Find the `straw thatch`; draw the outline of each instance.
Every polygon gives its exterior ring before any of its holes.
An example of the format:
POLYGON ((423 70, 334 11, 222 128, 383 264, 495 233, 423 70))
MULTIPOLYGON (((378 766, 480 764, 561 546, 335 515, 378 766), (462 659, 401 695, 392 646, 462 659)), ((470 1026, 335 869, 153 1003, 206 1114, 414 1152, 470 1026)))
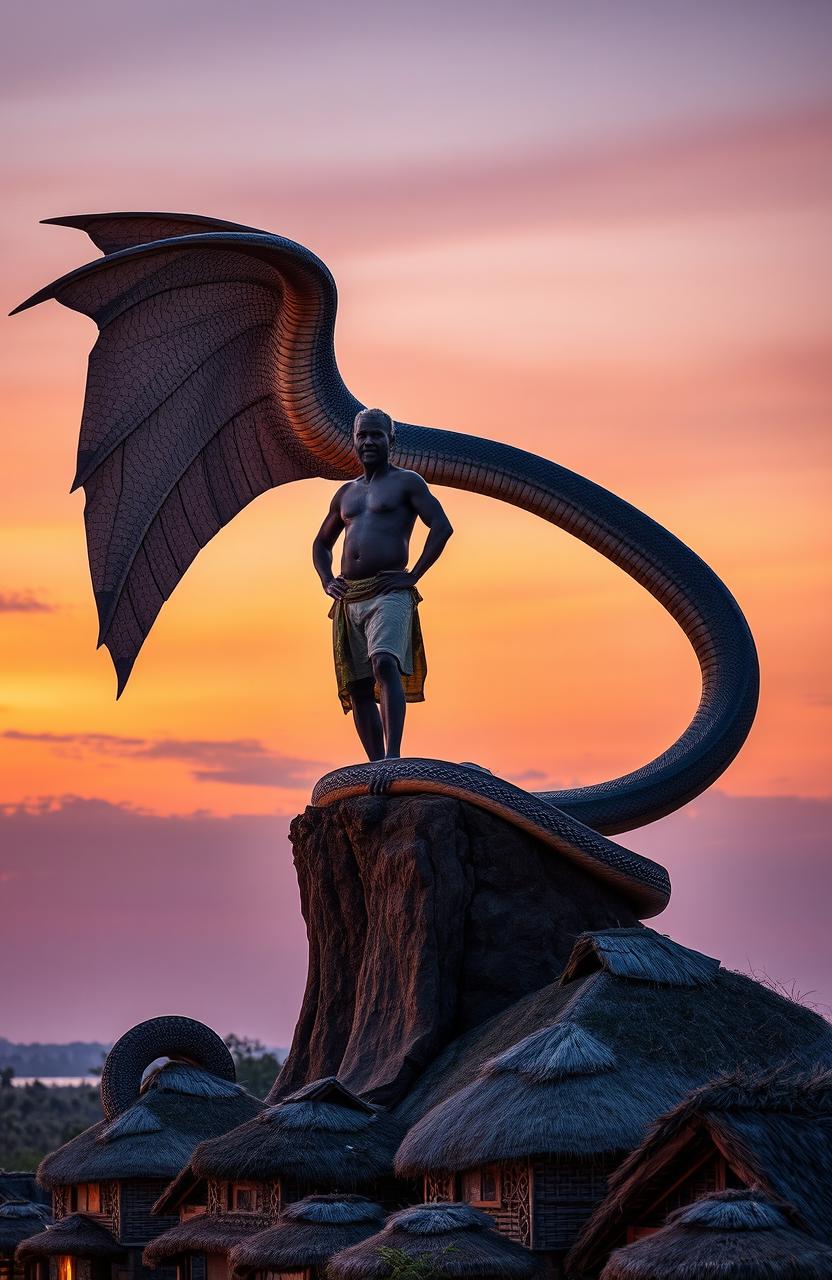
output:
POLYGON ((12 1200, 22 1200, 51 1207, 51 1196, 42 1188, 38 1186, 35 1173, 31 1171, 0 1170, 0 1204, 12 1200))
POLYGON ((717 963, 680 947, 647 928, 584 935, 565 973, 594 962, 595 969, 535 992, 450 1045, 425 1073, 395 1113, 411 1127, 396 1157, 399 1175, 466 1169, 490 1162, 530 1156, 577 1157, 624 1154, 639 1143, 647 1127, 694 1088, 745 1063, 756 1070, 789 1060, 805 1067, 821 1059, 832 1063, 832 1029, 822 1017, 744 976, 715 967, 717 963), (669 985, 674 960, 680 985, 669 985), (626 964, 627 977, 614 971, 626 964))
POLYGON ((383 1109, 362 1100, 332 1077, 307 1085, 220 1138, 201 1143, 194 1151, 189 1165, 193 1176, 225 1179, 266 1181, 285 1178, 310 1186, 347 1190, 392 1175, 393 1157, 404 1133, 404 1126, 383 1109))
POLYGON ((47 1225, 51 1221, 47 1207, 22 1199, 9 1199, 0 1204, 0 1254, 11 1255, 20 1243, 47 1225))
POLYGON ((570 1255, 570 1268, 577 1274, 593 1271, 621 1238, 627 1225, 639 1221, 640 1212, 659 1201, 663 1188, 669 1188, 711 1148, 725 1157, 738 1179, 792 1205, 800 1213, 800 1224, 818 1238, 832 1244, 832 1072, 828 1068, 799 1073, 787 1066, 754 1076, 736 1072, 698 1089, 657 1122, 611 1178, 607 1196, 590 1219, 570 1255))
POLYGON ((247 1237, 262 1231, 269 1221, 265 1216, 248 1213, 225 1213, 217 1215, 201 1214, 188 1218, 151 1240, 144 1248, 143 1261, 147 1266, 154 1267, 188 1253, 227 1254, 234 1246, 247 1237))
POLYGON ((601 1274, 603 1280, 709 1280, 828 1280, 832 1274, 832 1248, 800 1232, 788 1207, 776 1204, 759 1192, 743 1190, 718 1192, 672 1213, 664 1227, 652 1235, 615 1252, 601 1274))
POLYGON ((88 1259, 113 1259, 123 1256, 124 1250, 117 1240, 103 1225, 83 1213, 72 1214, 49 1226, 44 1230, 27 1238, 18 1246, 16 1256, 20 1262, 56 1256, 70 1256, 88 1259))
POLYGON ((431 1275, 439 1280, 444 1277, 489 1278, 508 1280, 525 1280, 537 1272, 537 1261, 531 1252, 498 1233, 488 1215, 465 1204, 425 1204, 393 1213, 381 1232, 335 1256, 330 1263, 330 1274, 337 1280, 381 1280, 391 1274, 391 1260, 387 1250, 404 1253, 408 1258, 429 1263, 431 1275))
POLYGON ((720 967, 719 960, 687 948, 652 930, 643 928, 623 928, 583 934, 577 940, 561 978, 562 985, 601 968, 617 976, 653 981, 661 985, 699 987, 712 981, 720 967))
POLYGON ((197 1067, 170 1061, 147 1078, 138 1101, 109 1122, 103 1119, 42 1160, 38 1173, 40 1183, 48 1187, 79 1182, 137 1178, 171 1178, 187 1163, 195 1146, 203 1139, 219 1135, 256 1115, 264 1105, 235 1083, 213 1075, 197 1067))
POLYGON ((280 1272, 311 1267, 322 1267, 336 1254, 378 1233, 384 1222, 385 1212, 380 1206, 361 1196, 321 1195, 308 1197, 287 1206, 277 1223, 240 1243, 229 1253, 229 1265, 233 1276, 244 1277, 259 1271, 280 1272))

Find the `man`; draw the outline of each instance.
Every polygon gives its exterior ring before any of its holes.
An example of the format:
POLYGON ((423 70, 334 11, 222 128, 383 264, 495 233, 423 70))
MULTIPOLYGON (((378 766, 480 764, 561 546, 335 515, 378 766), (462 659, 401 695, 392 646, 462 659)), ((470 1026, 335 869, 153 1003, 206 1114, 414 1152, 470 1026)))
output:
POLYGON ((364 474, 340 487, 334 495, 328 513, 313 544, 313 562, 326 593, 332 597, 333 639, 338 690, 345 713, 351 709, 359 738, 370 761, 399 758, 407 701, 422 701, 426 667, 417 607, 421 598, 415 585, 440 555, 453 530, 441 506, 418 473, 395 466, 389 459, 396 438, 391 416, 379 409, 360 410, 354 421, 353 444, 364 474), (430 529, 422 554, 408 571, 409 544, 417 515, 430 529), (332 575, 332 550, 342 531, 346 533, 339 576, 332 575))

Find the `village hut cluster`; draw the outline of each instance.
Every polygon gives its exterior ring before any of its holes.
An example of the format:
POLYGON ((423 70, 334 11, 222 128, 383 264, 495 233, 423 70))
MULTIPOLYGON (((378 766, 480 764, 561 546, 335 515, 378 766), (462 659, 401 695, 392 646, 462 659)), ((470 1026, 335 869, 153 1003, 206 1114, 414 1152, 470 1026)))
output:
POLYGON ((39 1267, 32 1280, 285 1280, 385 1280, 410 1266, 417 1276, 493 1280, 679 1277, 712 1276, 832 1276, 832 1030, 820 1015, 644 926, 581 935, 559 979, 450 1042, 392 1110, 357 1095, 335 1078, 312 1081, 266 1105, 238 1086, 225 1046, 205 1028, 182 1019, 160 1019, 129 1032, 110 1054, 103 1084, 104 1120, 42 1161, 38 1177, 53 1194, 52 1223, 39 1219, 15 1244, 18 1267, 39 1267), (145 1067, 159 1056, 170 1059, 141 1079, 145 1067))

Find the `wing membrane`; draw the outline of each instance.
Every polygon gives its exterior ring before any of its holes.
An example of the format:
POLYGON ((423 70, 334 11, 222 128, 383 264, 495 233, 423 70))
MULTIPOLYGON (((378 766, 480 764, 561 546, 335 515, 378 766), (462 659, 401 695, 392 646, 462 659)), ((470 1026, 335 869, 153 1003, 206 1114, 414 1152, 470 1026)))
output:
MULTIPOLYGON (((84 484, 87 545, 102 642, 111 651, 121 695, 140 649, 160 609, 201 547, 256 496, 274 486, 309 477, 347 478, 356 468, 348 446, 351 422, 360 405, 343 385, 334 358, 335 288, 328 271, 309 251, 273 235, 238 230, 202 232, 117 250, 43 289, 18 310, 51 297, 93 319, 101 331, 90 357, 74 485, 84 484)), ((175 224, 176 215, 103 215, 84 228, 103 247, 175 224)))

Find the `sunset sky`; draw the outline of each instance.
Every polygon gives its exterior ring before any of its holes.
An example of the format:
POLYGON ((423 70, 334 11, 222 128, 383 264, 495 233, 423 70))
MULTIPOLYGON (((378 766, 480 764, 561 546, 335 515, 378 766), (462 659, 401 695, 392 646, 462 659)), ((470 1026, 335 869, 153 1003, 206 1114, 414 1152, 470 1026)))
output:
MULTIPOLYGON (((8 17, 0 90, 5 115, 3 311, 98 252, 80 232, 38 223, 68 213, 142 209, 201 213, 261 227, 304 242, 329 265, 339 285, 338 363, 351 391, 402 420, 470 432, 520 445, 593 478, 661 521, 710 563, 739 600, 758 642, 762 676, 760 712, 745 748, 714 790, 680 813, 620 840, 669 866, 675 898, 655 925, 745 971, 767 976, 828 1011, 832 998, 829 736, 829 533, 832 283, 832 7, 823 0, 668 0, 345 4, 199 0, 136 5, 34 0, 8 17)), ((161 612, 119 703, 108 652, 95 649, 97 624, 86 559, 80 491, 69 496, 93 323, 52 303, 4 321, 0 374, 3 415, 0 520, 0 965, 5 976, 0 1036, 21 1040, 114 1038, 139 1018, 177 1011, 278 1046, 289 1043, 305 974, 306 946, 286 830, 321 772, 359 758, 354 732, 336 699, 326 598, 311 567, 310 547, 335 485, 311 480, 264 494, 209 543, 161 612)), ((438 489, 457 533, 420 588, 428 661, 427 701, 409 712, 405 753, 478 762, 535 790, 601 781, 645 763, 679 735, 697 706, 698 667, 686 640, 654 600, 601 556, 530 515, 476 496, 438 489)))

